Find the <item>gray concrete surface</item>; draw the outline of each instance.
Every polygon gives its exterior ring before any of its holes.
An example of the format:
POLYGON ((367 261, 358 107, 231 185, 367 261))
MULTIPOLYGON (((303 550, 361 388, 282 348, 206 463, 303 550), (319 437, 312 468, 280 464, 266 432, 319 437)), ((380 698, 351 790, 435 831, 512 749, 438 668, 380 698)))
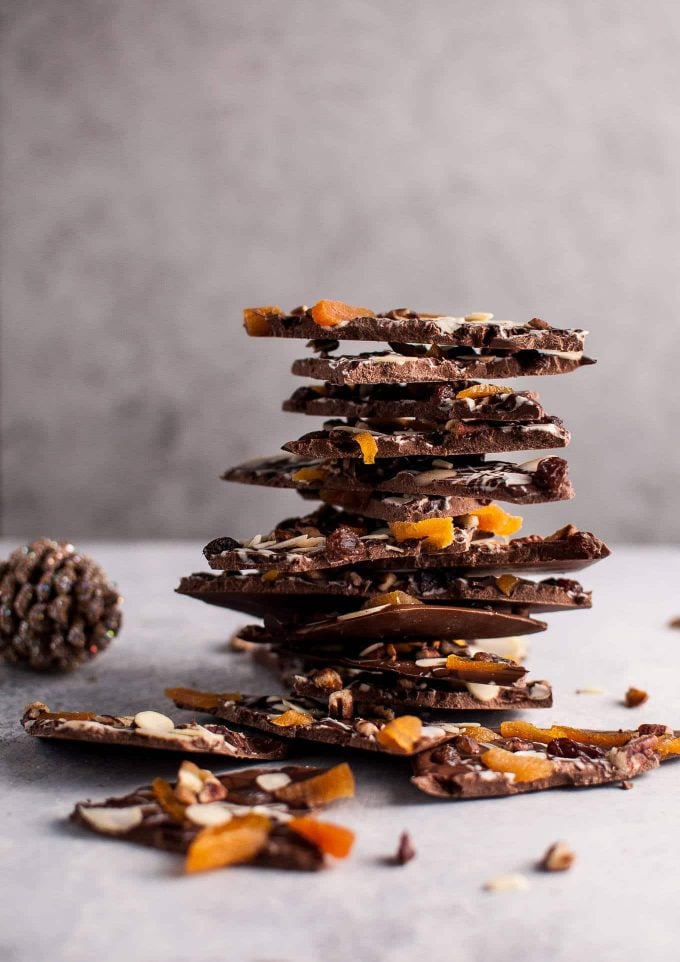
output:
MULTIPOLYGON (((636 781, 632 792, 612 787, 455 804, 429 799, 409 784, 406 763, 354 755, 350 761, 357 780, 357 798, 335 805, 327 817, 357 830, 356 850, 350 859, 317 876, 242 868, 182 878, 177 857, 95 837, 64 822, 76 800, 124 793, 158 775, 170 778, 180 761, 163 753, 112 751, 37 741, 22 733, 18 721, 25 703, 38 698, 55 708, 126 712, 147 708, 174 712, 162 693, 165 686, 179 684, 246 690, 273 683, 244 656, 225 653, 226 636, 243 618, 171 594, 179 574, 195 566, 195 544, 85 544, 117 580, 126 599, 124 632, 96 662, 65 678, 48 678, 0 666, 0 782, 3 788, 3 814, 0 823, 0 956, 4 962, 225 962, 420 962, 503 962, 581 962, 676 962, 680 931, 677 903, 680 838, 677 825, 680 761, 636 781), (572 871, 548 876, 532 868, 550 843, 563 838, 578 855, 572 871), (490 895, 481 888, 492 876, 517 872, 528 877, 529 891, 490 895), (383 865, 404 828, 413 836, 418 858, 402 869, 383 865)), ((594 610, 552 615, 548 632, 531 640, 528 664, 534 677, 551 677, 555 690, 555 709, 536 713, 540 725, 558 722, 610 729, 660 721, 680 728, 677 683, 679 665, 678 632, 666 627, 669 617, 680 614, 678 550, 628 548, 583 574, 583 582, 595 590, 594 610), (650 692, 649 703, 634 711, 621 706, 620 697, 631 683, 650 692), (576 688, 602 686, 608 695, 576 695, 576 688)))
POLYGON ((227 463, 268 452, 302 429, 302 419, 275 413, 294 384, 287 367, 299 348, 243 338, 239 308, 258 302, 292 305, 326 296, 382 307, 406 305, 445 311, 489 310, 503 317, 542 316, 557 324, 588 327, 600 367, 540 385, 550 410, 563 416, 576 436, 570 453, 579 501, 533 514, 541 531, 571 520, 623 541, 672 541, 680 536, 676 491, 680 454, 676 440, 678 325, 680 9, 674 1, 572 0, 468 3, 461 0, 248 0, 5 0, 0 75, 3 96, 2 347, 3 531, 71 537, 198 536, 263 529, 297 505, 295 497, 222 486, 216 477, 227 463))

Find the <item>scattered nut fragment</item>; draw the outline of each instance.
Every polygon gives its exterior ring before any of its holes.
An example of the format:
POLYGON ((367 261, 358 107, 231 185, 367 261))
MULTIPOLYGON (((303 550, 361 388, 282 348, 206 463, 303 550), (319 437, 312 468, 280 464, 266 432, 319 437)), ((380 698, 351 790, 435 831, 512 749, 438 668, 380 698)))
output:
POLYGON ((575 860, 576 855, 568 846, 565 842, 559 841, 549 846, 538 865, 539 870, 554 872, 565 871, 570 869, 575 860))
POLYGON ((229 640, 228 644, 231 651, 238 652, 249 652, 258 649, 258 643, 242 638, 237 631, 229 640))
POLYGON ((98 831, 108 834, 116 835, 125 834, 142 822, 143 815, 141 806, 130 806, 115 808, 82 806, 79 810, 81 816, 93 827, 98 831))
POLYGON ((408 832, 405 831, 401 833, 398 846, 397 851, 394 857, 394 865, 404 865, 413 859, 417 853, 408 832))
POLYGON ((319 688, 325 691, 340 691, 343 687, 343 682, 339 673, 333 668, 328 667, 316 670, 310 673, 309 677, 315 687, 319 688))
POLYGON ((256 784, 266 792, 273 792, 286 786, 291 783, 291 779, 289 775, 284 772, 261 773, 256 779, 256 784))
POLYGON ((676 617, 675 617, 669 622, 668 627, 675 629, 680 629, 680 616, 676 617))
POLYGON ((153 733, 167 733, 173 731, 175 726, 173 721, 167 716, 161 713, 151 710, 146 710, 137 713, 134 717, 134 723, 137 728, 153 733))
POLYGON ((354 714, 354 699, 351 691, 345 687, 340 690, 334 691, 329 695, 328 704, 328 710, 330 717, 346 721, 352 719, 354 714))
POLYGON ((482 322, 482 323, 490 321, 494 316, 492 313, 484 312, 474 312, 464 316, 465 321, 470 322, 482 322))
POLYGON ((517 873, 497 876, 486 881, 483 887, 486 891, 495 892, 518 891, 525 891, 529 889, 529 883, 526 877, 517 873))
POLYGON ((222 784, 210 770, 200 768, 194 763, 185 759, 178 770, 178 777, 174 792, 177 799, 184 805, 189 805, 199 802, 203 803, 223 799, 228 793, 222 784))
POLYGON ((622 780, 619 787, 623 790, 629 790, 634 788, 634 782, 630 780, 622 780))
POLYGON ((594 695, 603 695, 607 694, 606 689, 596 686, 587 686, 582 688, 577 688, 575 691, 576 694, 594 695))
POLYGON ((649 696, 647 692, 641 689, 632 686, 625 692, 624 703, 627 707, 632 708, 640 706, 648 700, 649 696))

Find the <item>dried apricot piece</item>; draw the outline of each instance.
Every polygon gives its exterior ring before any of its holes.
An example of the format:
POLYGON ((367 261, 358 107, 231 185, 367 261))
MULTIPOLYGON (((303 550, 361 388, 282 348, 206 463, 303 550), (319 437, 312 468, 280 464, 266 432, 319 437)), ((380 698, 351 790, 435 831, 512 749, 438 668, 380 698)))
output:
POLYGON ((554 764, 550 760, 527 755, 517 755, 510 751, 496 747, 492 747, 480 755, 480 761, 488 768, 494 771, 514 774, 516 782, 535 781, 541 779, 549 778, 554 772, 554 764))
POLYGON ((519 578, 511 574, 504 574, 496 577, 496 586, 502 593, 508 597, 510 597, 515 588, 520 582, 519 578))
POLYGON ((353 439, 358 445, 362 453, 363 464, 371 465, 375 463, 375 458, 378 451, 378 446, 376 441, 372 434, 368 432, 362 432, 354 435, 353 439))
POLYGON ((658 754, 664 757, 670 755, 680 755, 680 737, 673 737, 660 740, 656 750, 658 754))
POLYGON ((491 533, 500 536, 508 536, 514 534, 522 527, 523 519, 521 516, 513 516, 508 513, 498 505, 494 503, 471 512, 471 515, 478 518, 479 524, 479 530, 491 533))
POLYGON ((346 763, 342 763, 308 779, 292 782, 274 792, 275 798, 293 806, 301 804, 310 807, 325 805, 338 799, 353 797, 355 792, 355 783, 350 766, 346 763))
POLYGON ((304 483, 323 482, 326 478, 328 474, 328 470, 321 467, 305 467, 294 472, 290 479, 297 483, 304 483))
POLYGON ((152 791, 155 798, 161 808, 173 821, 181 823, 185 817, 186 806, 179 801, 176 796, 171 785, 164 778, 155 778, 152 783, 152 791))
POLYGON ((517 737, 536 742, 547 744, 557 738, 568 738, 578 743, 592 745, 603 748, 619 747, 626 744, 636 734, 631 731, 603 731, 583 730, 567 726, 555 725, 548 729, 541 729, 526 721, 516 720, 502 722, 500 728, 502 737, 517 737))
POLYGON ((512 393, 512 388, 498 385, 484 384, 476 384, 460 391, 455 395, 456 399, 465 399, 469 398, 476 399, 497 395, 512 393))
POLYGON ((446 669, 449 671, 464 671, 467 673, 473 673, 478 672, 481 674, 488 674, 490 669, 498 669, 498 663, 484 660, 461 657, 454 654, 449 654, 446 660, 446 669))
POLYGON ((186 872, 193 873, 210 870, 236 864, 251 862, 265 846, 272 827, 272 821, 267 816, 252 813, 235 817, 225 824, 207 827, 198 834, 189 846, 185 866, 186 872))
POLYGON ((647 692, 641 689, 632 686, 627 689, 624 697, 625 705, 630 708, 640 706, 648 700, 649 696, 647 692))
POLYGON ((516 737, 530 741, 547 744, 556 738, 561 737, 560 729, 556 726, 546 729, 538 727, 529 722, 518 720, 507 721, 501 722, 500 729, 501 736, 504 738, 516 737))
POLYGON ((271 569, 261 575, 261 580, 264 582, 272 582, 276 580, 280 577, 280 571, 276 569, 271 569))
POLYGON ((350 854, 355 838, 355 833, 345 827, 322 821, 309 817, 292 818, 287 824, 288 828, 312 843, 324 853, 337 858, 345 858, 350 854))
POLYGON ((363 607, 370 608, 386 605, 396 606, 399 605, 421 605, 424 603, 412 595, 400 590, 373 595, 368 598, 363 607))
POLYGON ((325 328, 330 328, 343 325, 360 317, 375 317, 374 311, 363 307, 353 307, 341 301, 325 300, 319 300, 311 309, 311 315, 314 322, 319 326, 325 328))
POLYGON ((411 752, 421 736, 422 728, 422 720, 415 716, 404 715, 396 717, 376 733, 376 739, 381 746, 392 751, 411 752))
POLYGON ((436 549, 443 549, 451 545, 454 539, 453 518, 435 518, 412 522, 393 522, 388 525, 397 541, 425 539, 425 546, 436 549))
POLYGON ((463 722, 460 727, 465 735, 477 742, 492 742, 499 738, 498 733, 484 726, 467 726, 463 722))
POLYGON ((217 707, 225 701, 240 701, 242 697, 240 693, 233 692, 223 693, 218 693, 201 691, 188 688, 177 687, 165 689, 165 696, 176 702, 181 702, 183 707, 199 710, 210 710, 217 707))
POLYGON ((261 307, 247 308, 243 309, 243 322, 249 336, 268 336, 271 332, 271 328, 268 319, 269 316, 282 314, 281 307, 274 305, 261 307))
POLYGON ((272 724, 282 727, 302 727, 307 726, 313 723, 313 719, 311 715, 291 709, 271 719, 272 724))
POLYGON ((77 721, 81 720, 86 721, 90 721, 94 720, 98 717, 96 713, 88 712, 54 712, 46 710, 39 710, 39 715, 35 716, 43 720, 53 720, 68 721, 73 720, 77 721))

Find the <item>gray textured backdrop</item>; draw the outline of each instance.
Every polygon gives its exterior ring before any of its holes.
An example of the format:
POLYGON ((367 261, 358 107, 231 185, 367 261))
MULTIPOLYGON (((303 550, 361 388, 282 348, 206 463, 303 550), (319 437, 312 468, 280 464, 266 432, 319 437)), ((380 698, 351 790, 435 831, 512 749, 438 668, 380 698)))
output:
POLYGON ((570 462, 579 497, 572 505, 530 510, 538 530, 571 519, 618 540, 669 541, 680 536, 677 361, 680 239, 680 5, 674 2, 391 0, 243 0, 5 0, 2 61, 4 181, 2 331, 3 531, 60 536, 207 536, 263 529, 299 504, 296 495, 224 485, 217 475, 226 464, 272 450, 302 429, 303 419, 276 413, 294 383, 287 370, 297 348, 265 340, 247 341, 240 328, 240 307, 255 303, 295 304, 327 296, 380 307, 409 305, 444 311, 490 310, 503 317, 544 317, 557 324, 589 327, 600 366, 538 383, 551 412, 562 415, 574 433, 570 462))

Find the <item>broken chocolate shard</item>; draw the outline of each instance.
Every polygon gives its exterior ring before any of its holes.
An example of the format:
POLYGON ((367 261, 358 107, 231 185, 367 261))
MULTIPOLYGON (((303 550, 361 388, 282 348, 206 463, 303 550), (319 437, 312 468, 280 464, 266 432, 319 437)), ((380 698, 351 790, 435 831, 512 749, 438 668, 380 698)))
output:
POLYGON ((363 458, 363 452, 358 440, 369 436, 376 444, 375 458, 428 457, 441 457, 530 450, 565 447, 571 437, 558 418, 547 417, 540 421, 521 422, 450 421, 438 429, 432 430, 421 422, 404 419, 392 423, 328 421, 322 430, 310 432, 283 445, 283 449, 306 458, 323 459, 363 458))
POLYGON ((400 740, 398 730, 393 738, 394 712, 359 715, 347 711, 347 717, 334 717, 314 700, 279 696, 259 696, 241 695, 237 700, 228 697, 221 701, 215 693, 197 692, 185 689, 169 689, 166 693, 178 707, 197 708, 203 696, 206 706, 204 710, 231 723, 248 727, 286 738, 325 743, 339 747, 352 748, 398 755, 412 755, 445 742, 450 736, 444 725, 421 725, 415 718, 412 730, 400 740))
POLYGON ((299 387, 283 405, 283 411, 326 417, 390 419, 409 417, 439 422, 451 420, 534 421, 543 419, 546 415, 536 393, 531 391, 516 391, 511 388, 483 384, 473 381, 407 384, 343 385, 323 384, 299 387))
POLYGON ((343 340, 426 343, 480 348, 487 347, 506 350, 547 349, 566 351, 582 350, 587 332, 580 329, 558 329, 543 321, 516 322, 509 320, 496 320, 492 314, 472 314, 464 316, 437 315, 403 308, 365 316, 356 316, 351 319, 327 325, 318 323, 318 308, 329 302, 320 302, 315 307, 299 313, 274 312, 267 308, 256 325, 246 323, 246 331, 251 335, 316 340, 322 337, 343 340))
MULTIPOLYGON (((248 769, 217 776, 184 762, 180 768, 176 784, 163 783, 164 794, 159 792, 156 781, 152 786, 144 786, 125 796, 110 798, 102 802, 80 802, 75 807, 70 820, 96 833, 172 852, 186 853, 198 837, 227 825, 234 827, 247 816, 257 816, 258 827, 263 830, 262 844, 246 858, 236 860, 257 866, 312 871, 322 869, 325 861, 323 848, 295 831, 293 819, 307 814, 312 806, 305 802, 304 784, 334 771, 305 766, 289 766, 278 769, 248 769), (210 791, 200 791, 201 782, 209 785, 210 791), (286 792, 293 801, 283 801, 286 792)), ((218 862, 204 868, 220 867, 218 862)))
POLYGON ((223 755, 235 759, 267 760, 285 757, 288 748, 279 740, 258 736, 248 736, 222 725, 190 723, 174 723, 168 717, 156 712, 142 712, 135 716, 120 716, 88 712, 54 712, 41 702, 34 702, 25 709, 21 722, 24 729, 28 734, 41 738, 82 742, 93 744, 109 745, 190 753, 223 755))
POLYGON ((557 456, 539 458, 519 464, 505 461, 485 461, 480 457, 429 457, 383 458, 374 465, 364 465, 360 459, 329 460, 324 458, 305 458, 287 454, 247 462, 230 469, 221 476, 226 480, 272 487, 295 488, 302 492, 310 491, 315 498, 319 493, 329 501, 338 490, 348 495, 407 494, 483 500, 493 499, 518 504, 539 503, 572 498, 574 493, 568 478, 567 461, 557 456))
POLYGON ((313 357, 296 360, 292 367, 292 374, 338 384, 398 384, 416 382, 451 381, 475 379, 502 379, 516 377, 566 374, 596 361, 583 355, 581 351, 552 353, 527 350, 512 354, 474 353, 432 357, 412 357, 392 351, 361 354, 354 356, 313 357))

